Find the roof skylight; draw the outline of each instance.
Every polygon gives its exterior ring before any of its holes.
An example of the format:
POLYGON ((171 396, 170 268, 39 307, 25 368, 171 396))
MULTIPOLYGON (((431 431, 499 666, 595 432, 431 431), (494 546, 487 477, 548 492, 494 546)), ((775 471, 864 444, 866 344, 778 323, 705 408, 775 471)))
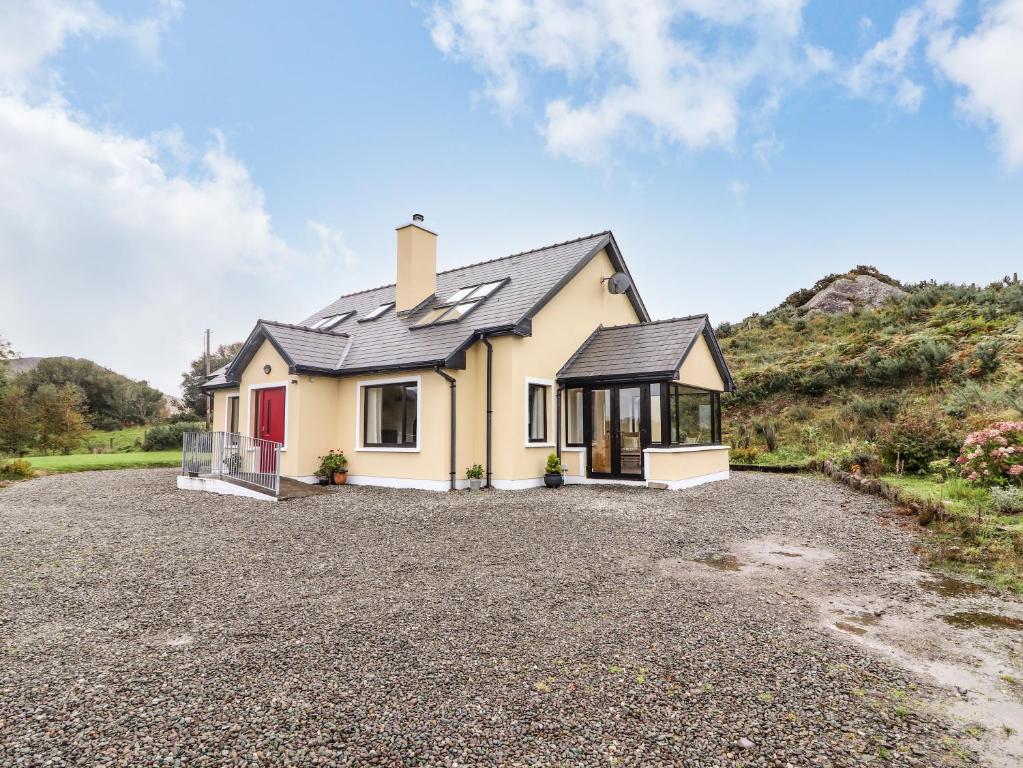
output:
POLYGON ((422 316, 412 327, 419 328, 440 324, 456 322, 474 310, 499 288, 507 282, 509 282, 505 279, 461 288, 450 295, 442 302, 435 305, 422 316))
POLYGON ((387 312, 387 311, 394 306, 394 302, 386 302, 373 309, 360 319, 360 322, 375 320, 387 312))
POLYGON ((338 325, 354 313, 351 311, 329 315, 318 319, 309 324, 308 327, 315 330, 330 330, 338 325))

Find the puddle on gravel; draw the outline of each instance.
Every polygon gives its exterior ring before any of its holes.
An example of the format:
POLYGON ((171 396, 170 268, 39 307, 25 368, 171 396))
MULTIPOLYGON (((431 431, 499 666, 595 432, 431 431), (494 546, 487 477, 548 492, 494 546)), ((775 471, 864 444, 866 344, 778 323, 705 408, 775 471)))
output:
POLYGON ((992 613, 980 611, 966 611, 940 616, 945 623, 960 629, 984 628, 995 629, 1023 630, 1023 620, 992 613))
POLYGON ((693 561, 721 571, 740 571, 742 566, 741 562, 734 554, 726 553, 712 553, 700 557, 694 558, 693 561))
POLYGON ((840 591, 810 595, 816 600, 822 624, 840 637, 870 649, 938 686, 933 699, 927 699, 937 712, 954 717, 963 727, 967 724, 986 765, 1001 768, 1019 768, 1023 763, 1023 701, 1015 681, 1023 678, 1020 633, 1023 628, 1023 606, 1016 598, 996 594, 986 588, 940 575, 906 571, 880 575, 874 590, 845 595, 840 591), (986 628, 1006 631, 978 632, 976 628, 986 628))
POLYGON ((194 641, 194 637, 189 633, 182 633, 184 634, 169 636, 170 635, 148 636, 142 637, 142 642, 150 646, 158 648, 160 647, 179 648, 191 645, 194 641))
POLYGON ((956 598, 980 594, 986 591, 982 585, 960 580, 949 576, 941 575, 935 575, 922 578, 918 583, 920 587, 926 591, 948 598, 956 598))
POLYGON ((843 621, 836 621, 834 627, 842 631, 859 636, 862 636, 866 634, 866 630, 863 626, 859 626, 843 621))

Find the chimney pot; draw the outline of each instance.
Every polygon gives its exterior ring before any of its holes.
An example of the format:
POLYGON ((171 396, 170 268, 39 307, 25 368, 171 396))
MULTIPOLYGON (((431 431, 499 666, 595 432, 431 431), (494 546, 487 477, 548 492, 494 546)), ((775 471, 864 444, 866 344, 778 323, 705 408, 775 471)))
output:
POLYGON ((418 213, 414 213, 412 216, 412 221, 416 222, 420 222, 424 221, 424 217, 422 214, 418 213))

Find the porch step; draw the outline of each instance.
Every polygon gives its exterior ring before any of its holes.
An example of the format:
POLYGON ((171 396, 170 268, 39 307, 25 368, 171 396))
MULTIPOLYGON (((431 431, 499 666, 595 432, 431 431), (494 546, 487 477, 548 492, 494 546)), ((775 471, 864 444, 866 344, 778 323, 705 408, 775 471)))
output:
POLYGON ((273 493, 265 488, 240 478, 227 476, 219 477, 223 482, 230 483, 281 501, 294 499, 323 494, 331 492, 329 486, 323 486, 305 483, 291 478, 280 477, 280 491, 275 497, 273 493))

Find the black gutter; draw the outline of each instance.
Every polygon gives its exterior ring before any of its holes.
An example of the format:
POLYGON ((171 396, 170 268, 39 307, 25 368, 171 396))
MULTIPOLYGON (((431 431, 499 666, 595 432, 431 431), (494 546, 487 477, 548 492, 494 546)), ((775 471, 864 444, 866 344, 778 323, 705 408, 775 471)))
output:
POLYGON ((451 376, 443 371, 439 366, 433 369, 439 375, 449 382, 450 388, 450 490, 456 490, 456 389, 456 380, 451 376))
POLYGON ((481 340, 487 349, 486 386, 486 487, 491 488, 492 472, 491 466, 492 458, 492 370, 493 348, 488 338, 482 334, 481 340))

